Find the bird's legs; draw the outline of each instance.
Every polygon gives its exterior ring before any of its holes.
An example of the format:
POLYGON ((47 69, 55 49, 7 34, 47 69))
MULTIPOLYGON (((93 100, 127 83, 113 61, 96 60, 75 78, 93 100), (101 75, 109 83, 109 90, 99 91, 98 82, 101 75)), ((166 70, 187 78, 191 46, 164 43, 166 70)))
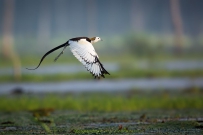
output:
POLYGON ((63 49, 61 53, 54 59, 54 62, 56 62, 58 58, 62 55, 65 49, 68 45, 66 45, 63 49))

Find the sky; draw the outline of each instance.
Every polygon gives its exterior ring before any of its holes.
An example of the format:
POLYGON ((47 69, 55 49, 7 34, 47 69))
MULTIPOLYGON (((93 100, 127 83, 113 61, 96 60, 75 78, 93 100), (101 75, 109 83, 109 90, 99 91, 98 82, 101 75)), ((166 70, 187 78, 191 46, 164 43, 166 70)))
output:
MULTIPOLYGON (((171 19, 170 4, 170 0, 126 0, 128 1, 119 0, 73 0, 14 0, 14 15, 13 30, 16 36, 27 36, 34 37, 43 31, 49 31, 50 37, 63 36, 79 36, 86 35, 91 36, 96 34, 101 35, 105 35, 109 36, 116 35, 122 35, 123 33, 144 31, 154 33, 169 33, 173 32, 173 25, 171 19)), ((201 16, 203 12, 202 5, 203 7, 203 1, 199 0, 180 0, 181 15, 183 22, 184 33, 191 36, 195 36, 203 32, 203 19, 201 16)), ((4 13, 5 7, 5 0, 0 0, 0 26, 4 25, 3 24, 4 13)), ((2 34, 2 27, 0 28, 0 34, 2 34)))
MULTIPOLYGON (((13 35, 15 42, 14 42, 17 52, 22 53, 27 52, 29 55, 33 51, 41 53, 45 51, 49 45, 55 46, 65 42, 70 38, 83 36, 90 37, 98 36, 105 40, 103 47, 110 46, 119 48, 121 46, 127 41, 127 45, 139 42, 136 38, 134 41, 135 34, 140 35, 145 35, 148 41, 153 45, 157 45, 161 42, 165 45, 169 45, 173 46, 172 38, 177 36, 175 34, 175 29, 172 18, 171 9, 171 0, 92 0, 0 0, 0 41, 5 31, 5 24, 11 24, 11 34, 13 35), (9 18, 5 11, 9 11, 12 14, 10 18, 12 21, 5 22, 5 18, 9 18), (158 41, 163 39, 163 35, 168 38, 164 41, 158 41), (10 7, 5 4, 9 1, 11 2, 10 7), (156 38, 154 42, 153 36, 156 38)), ((181 31, 185 39, 187 40, 185 46, 189 46, 187 44, 193 45, 193 42, 203 42, 201 41, 203 34, 203 19, 202 15, 203 11, 203 0, 179 0, 180 17, 181 19, 182 27, 181 31)), ((123 51, 123 48, 119 49, 123 51)))

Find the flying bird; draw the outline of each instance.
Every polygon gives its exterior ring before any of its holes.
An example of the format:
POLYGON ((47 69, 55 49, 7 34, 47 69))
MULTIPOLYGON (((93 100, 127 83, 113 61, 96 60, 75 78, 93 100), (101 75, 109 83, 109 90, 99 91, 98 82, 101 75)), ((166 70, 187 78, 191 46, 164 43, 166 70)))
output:
POLYGON ((33 69, 25 68, 29 70, 34 70, 38 68, 46 56, 58 49, 64 47, 61 53, 56 57, 54 61, 56 61, 63 53, 66 47, 69 46, 71 51, 73 54, 85 67, 95 78, 100 78, 101 76, 104 78, 105 78, 104 74, 108 74, 110 75, 103 66, 101 62, 99 61, 99 57, 94 48, 92 44, 97 43, 95 42, 101 41, 101 38, 99 37, 94 37, 90 38, 86 37, 78 37, 70 39, 67 42, 52 49, 45 54, 44 55, 41 59, 37 67, 33 69))

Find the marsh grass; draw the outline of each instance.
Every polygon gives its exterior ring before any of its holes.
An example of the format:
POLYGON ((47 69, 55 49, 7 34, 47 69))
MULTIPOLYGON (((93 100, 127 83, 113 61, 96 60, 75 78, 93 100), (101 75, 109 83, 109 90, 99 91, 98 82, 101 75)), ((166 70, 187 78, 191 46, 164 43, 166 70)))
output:
POLYGON ((202 124, 201 120, 202 116, 203 106, 202 98, 203 92, 198 89, 190 89, 182 91, 158 91, 150 92, 134 90, 131 90, 127 92, 116 92, 118 93, 102 92, 68 93, 49 93, 31 94, 31 93, 3 95, 0 96, 0 134, 202 134, 202 124))
MULTIPOLYGON (((120 55, 119 60, 116 54, 112 54, 111 56, 107 55, 104 55, 100 58, 102 62, 109 62, 118 63, 119 67, 119 69, 115 71, 111 71, 110 73, 111 75, 106 76, 110 79, 121 78, 137 78, 170 77, 202 77, 203 75, 203 71, 202 69, 180 70, 173 70, 161 69, 153 68, 153 64, 153 62, 163 62, 180 60, 201 60, 202 56, 196 55, 183 55, 179 57, 175 56, 176 55, 160 54, 155 54, 152 58, 152 56, 143 55, 145 56, 135 56, 131 54, 123 53, 120 55), (144 69, 140 68, 136 68, 135 64, 136 64, 143 61, 147 61, 152 64, 151 68, 144 69)), ((86 79, 92 79, 92 76, 87 72, 79 72, 77 73, 72 73, 44 74, 23 74, 21 80, 23 82, 38 82, 59 81, 71 80, 86 79)), ((43 62, 41 66, 50 65, 65 64, 63 63, 70 64, 78 64, 82 66, 80 62, 77 61, 71 53, 65 54, 55 63, 53 61, 57 53, 46 58, 43 62)), ((41 56, 37 55, 22 55, 21 57, 20 55, 22 66, 22 68, 29 67, 35 67, 38 63, 40 60, 41 56)), ((0 57, 0 68, 3 68, 12 67, 12 63, 7 59, 2 57, 0 57)), ((0 82, 10 82, 15 81, 12 74, 10 75, 1 75, 0 78, 0 82)))
MULTIPOLYGON (((203 72, 201 69, 197 70, 186 70, 188 71, 181 70, 177 71, 167 70, 160 70, 152 69, 148 70, 140 69, 130 69, 125 67, 121 67, 121 69, 115 72, 111 72, 111 75, 106 75, 106 78, 110 79, 114 79, 123 78, 121 79, 128 78, 160 78, 167 77, 171 78, 180 77, 189 77, 193 78, 197 77, 201 77, 203 76, 203 72)), ((80 73, 76 73, 58 74, 53 74, 43 75, 38 74, 34 75, 30 74, 26 74, 22 75, 21 81, 24 82, 47 82, 52 81, 57 82, 70 80, 87 79, 91 80, 93 79, 92 75, 87 72, 78 72, 80 73)), ((15 82, 15 81, 12 75, 4 75, 0 76, 0 82, 15 82)))
POLYGON ((181 109, 190 108, 199 109, 203 108, 203 104, 202 99, 203 94, 201 90, 192 90, 173 92, 163 91, 165 92, 145 92, 133 90, 127 92, 107 93, 102 92, 72 93, 60 94, 55 93, 43 94, 32 94, 10 95, 0 95, 0 111, 12 111, 29 110, 33 110, 41 108, 49 108, 63 110, 89 111, 108 111, 106 112, 115 111, 130 111, 148 109, 181 109))

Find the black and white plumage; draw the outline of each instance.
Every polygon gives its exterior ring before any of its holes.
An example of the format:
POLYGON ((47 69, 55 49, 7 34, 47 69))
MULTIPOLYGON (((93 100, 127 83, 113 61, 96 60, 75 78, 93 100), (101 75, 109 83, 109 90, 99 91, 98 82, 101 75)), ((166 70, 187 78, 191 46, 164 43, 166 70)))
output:
POLYGON ((100 76, 104 77, 105 78, 104 74, 108 74, 110 75, 105 69, 99 60, 99 57, 94 48, 92 44, 97 42, 101 40, 101 38, 97 37, 90 38, 86 37, 78 37, 70 39, 67 42, 52 49, 45 54, 41 59, 37 67, 33 69, 28 69, 30 70, 34 70, 38 68, 46 56, 53 52, 54 51, 60 48, 64 47, 62 51, 55 59, 55 61, 59 58, 62 53, 63 55, 63 52, 67 46, 69 46, 71 51, 76 58, 80 61, 95 78, 100 78, 100 76))

